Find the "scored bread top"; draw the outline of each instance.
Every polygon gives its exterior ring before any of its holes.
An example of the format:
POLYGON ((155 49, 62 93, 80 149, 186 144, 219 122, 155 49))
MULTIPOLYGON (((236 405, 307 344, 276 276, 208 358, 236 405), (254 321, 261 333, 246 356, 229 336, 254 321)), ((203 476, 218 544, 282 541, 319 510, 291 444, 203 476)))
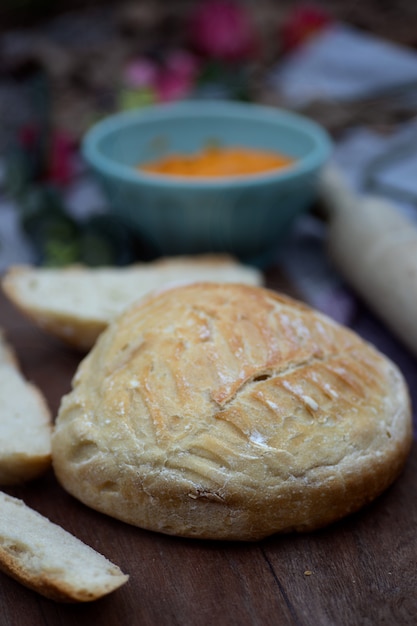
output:
POLYGON ((260 287, 199 283, 152 294, 117 318, 82 362, 73 382, 74 390, 63 399, 53 438, 53 462, 59 480, 71 493, 93 507, 139 526, 174 534, 223 539, 256 539, 279 531, 315 529, 359 508, 386 488, 401 471, 411 443, 411 416, 406 383, 396 366, 357 335, 299 302, 260 287))

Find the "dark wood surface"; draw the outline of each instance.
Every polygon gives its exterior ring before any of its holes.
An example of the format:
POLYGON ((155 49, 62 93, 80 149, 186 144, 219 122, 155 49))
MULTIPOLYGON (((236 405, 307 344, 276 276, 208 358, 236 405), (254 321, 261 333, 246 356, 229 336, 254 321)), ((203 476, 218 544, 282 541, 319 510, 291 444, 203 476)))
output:
MULTIPOLYGON (((0 626, 93 626, 220 626, 224 625, 335 626, 397 626, 417 624, 417 467, 415 443, 405 471, 395 484, 374 503, 359 513, 322 531, 303 535, 275 536, 257 543, 222 543, 182 539, 149 532, 122 523, 89 509, 67 494, 57 483, 52 472, 27 485, 7 490, 74 534, 118 564, 131 578, 126 585, 101 600, 86 605, 66 605, 47 600, 0 573, 0 626)), ((33 328, 0 295, 0 323, 17 352, 25 375, 42 389, 55 416, 62 394, 69 390, 71 378, 81 357, 33 328)))

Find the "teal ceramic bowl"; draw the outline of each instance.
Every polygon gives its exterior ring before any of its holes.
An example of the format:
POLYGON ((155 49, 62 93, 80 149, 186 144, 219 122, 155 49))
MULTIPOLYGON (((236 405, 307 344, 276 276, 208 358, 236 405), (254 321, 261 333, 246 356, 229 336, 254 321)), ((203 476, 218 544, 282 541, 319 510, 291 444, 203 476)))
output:
POLYGON ((82 147, 84 158, 98 176, 108 198, 110 210, 126 222, 160 255, 194 254, 209 252, 228 252, 247 262, 262 264, 278 251, 297 218, 310 207, 314 198, 319 172, 331 153, 331 142, 326 132, 317 124, 302 116, 271 107, 233 102, 186 101, 179 103, 154 106, 136 111, 116 114, 99 122, 87 132, 82 147), (212 143, 223 147, 236 146, 276 151, 294 158, 295 164, 286 169, 268 173, 212 179, 165 176, 140 172, 135 166, 163 157, 172 152, 193 153, 212 143))

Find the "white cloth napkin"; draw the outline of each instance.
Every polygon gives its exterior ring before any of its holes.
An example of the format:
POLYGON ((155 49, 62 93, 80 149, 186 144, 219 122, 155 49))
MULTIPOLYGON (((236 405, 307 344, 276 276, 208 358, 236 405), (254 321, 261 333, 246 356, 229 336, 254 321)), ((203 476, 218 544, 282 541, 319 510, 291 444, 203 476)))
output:
POLYGON ((316 100, 350 102, 393 92, 400 98, 400 92, 404 90, 403 97, 417 96, 417 53, 407 48, 386 41, 377 37, 343 24, 335 24, 326 28, 285 58, 271 75, 271 84, 291 106, 305 105, 316 100))

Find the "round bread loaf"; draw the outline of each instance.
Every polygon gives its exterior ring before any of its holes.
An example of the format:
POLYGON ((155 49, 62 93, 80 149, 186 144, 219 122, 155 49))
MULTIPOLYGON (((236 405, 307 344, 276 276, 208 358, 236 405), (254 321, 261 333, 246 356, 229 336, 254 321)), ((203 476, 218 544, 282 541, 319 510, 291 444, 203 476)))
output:
POLYGON ((212 539, 254 540, 279 532, 312 530, 333 522, 365 505, 390 485, 402 470, 411 445, 411 414, 407 387, 398 368, 359 336, 299 302, 266 289, 239 284, 196 283, 154 293, 129 308, 110 325, 81 364, 75 376, 72 390, 62 401, 53 437, 53 462, 58 479, 69 492, 93 508, 137 526, 169 534, 212 539))

